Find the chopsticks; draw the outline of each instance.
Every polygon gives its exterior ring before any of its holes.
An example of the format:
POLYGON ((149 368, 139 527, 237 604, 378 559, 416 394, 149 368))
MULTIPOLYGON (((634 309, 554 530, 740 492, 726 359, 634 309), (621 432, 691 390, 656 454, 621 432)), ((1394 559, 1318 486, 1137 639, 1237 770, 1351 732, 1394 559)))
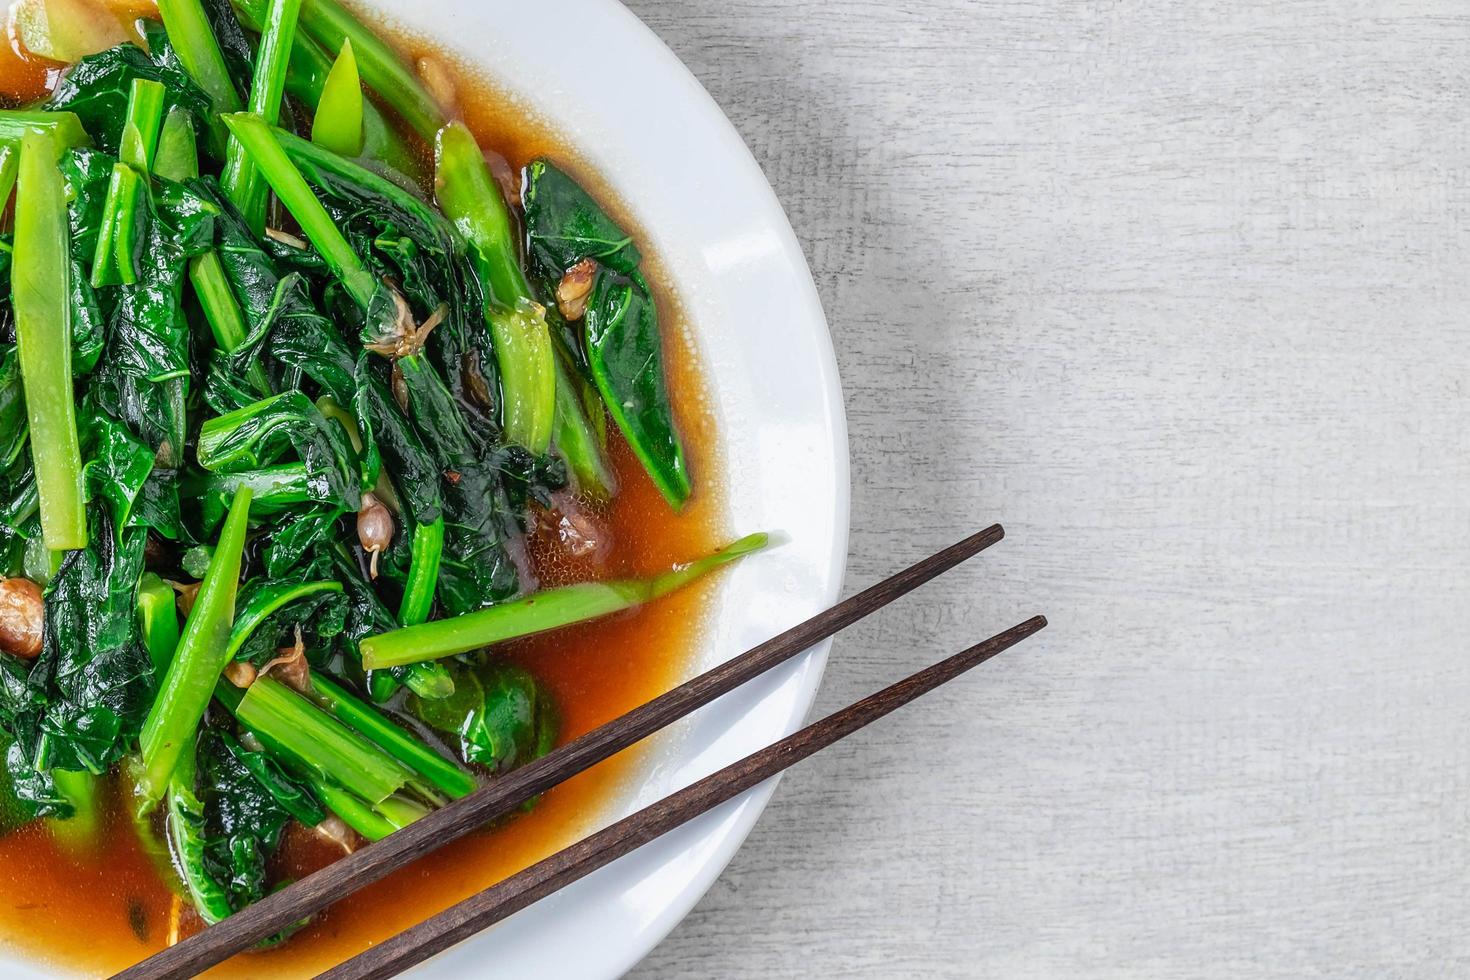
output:
POLYGON ((1036 616, 857 702, 629 816, 339 965, 320 975, 320 980, 379 980, 392 977, 559 890, 734 797, 995 656, 1045 627, 1045 617, 1036 616))
POLYGON ((408 827, 359 850, 273 894, 200 933, 117 974, 116 980, 153 980, 192 977, 460 837, 515 809, 521 804, 628 747, 886 605, 1003 539, 1004 530, 995 524, 915 564, 740 655, 489 784, 473 793, 425 816, 408 827))

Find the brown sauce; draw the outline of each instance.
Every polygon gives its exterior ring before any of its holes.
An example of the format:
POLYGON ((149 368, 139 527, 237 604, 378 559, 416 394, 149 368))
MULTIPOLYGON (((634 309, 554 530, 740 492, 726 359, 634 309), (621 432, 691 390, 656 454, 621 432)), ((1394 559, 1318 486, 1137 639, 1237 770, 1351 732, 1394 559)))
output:
MULTIPOLYGON (((122 804, 122 788, 111 787, 101 844, 95 851, 71 852, 39 822, 0 839, 0 952, 11 948, 52 967, 93 974, 116 971, 169 944, 175 920, 185 935, 200 927, 183 901, 183 913, 168 880, 142 847, 122 804)), ((546 794, 533 811, 449 846, 333 908, 278 950, 238 956, 209 975, 255 977, 312 975, 552 853, 604 822, 606 809, 638 775, 639 751, 636 747, 546 794)), ((655 256, 644 259, 663 319, 670 382, 696 490, 682 514, 672 512, 613 429, 612 463, 620 489, 614 500, 596 512, 612 539, 612 550, 597 568, 568 554, 548 535, 534 535, 529 549, 535 572, 544 587, 587 578, 645 575, 714 550, 726 535, 715 432, 703 396, 705 383, 686 338, 681 309, 655 256)), ((568 741, 669 688, 684 675, 713 584, 703 583, 643 609, 508 645, 502 655, 530 670, 554 694, 562 714, 561 741, 568 741)), ((571 148, 538 120, 524 116, 493 84, 439 56, 454 81, 466 120, 483 145, 519 167, 535 156, 548 156, 584 182, 643 243, 647 241, 571 148)), ((0 98, 13 105, 34 100, 55 83, 55 66, 27 60, 0 44, 0 98)), ((332 853, 305 833, 290 833, 280 858, 288 874, 299 876, 330 861, 332 853)), ((438 56, 425 44, 410 40, 401 46, 413 57, 438 56)))

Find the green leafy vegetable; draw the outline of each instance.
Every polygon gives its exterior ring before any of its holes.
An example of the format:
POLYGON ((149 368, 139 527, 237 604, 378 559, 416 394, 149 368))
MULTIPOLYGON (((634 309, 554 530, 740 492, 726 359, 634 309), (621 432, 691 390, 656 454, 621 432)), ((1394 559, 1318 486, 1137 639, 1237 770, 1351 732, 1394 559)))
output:
POLYGON ((529 259, 534 274, 548 281, 560 280, 566 271, 585 259, 592 259, 602 266, 627 275, 638 270, 642 255, 630 236, 617 225, 576 181, 548 160, 538 158, 527 167, 523 196, 529 259))
POLYGON ((287 686, 265 675, 252 684, 234 710, 241 723, 256 735, 276 756, 285 759, 297 770, 327 779, 370 804, 378 804, 407 785, 410 773, 380 748, 287 686))
POLYGON ((115 532, 105 510, 94 506, 90 520, 92 536, 86 547, 69 551, 44 593, 45 625, 42 653, 28 667, 9 655, 0 655, 0 727, 14 739, 8 761, 20 797, 35 806, 38 815, 69 815, 74 807, 50 776, 19 778, 21 773, 53 774, 57 771, 103 773, 122 756, 129 742, 137 735, 153 691, 152 665, 134 627, 136 595, 143 568, 143 534, 135 530, 115 532))
POLYGON ((610 497, 609 414, 675 507, 691 492, 664 379, 659 325, 637 245, 573 179, 543 160, 528 169, 522 201, 502 191, 474 135, 446 116, 413 69, 334 0, 159 0, 162 23, 139 21, 140 44, 118 44, 63 69, 52 95, 38 106, 0 111, 0 204, 15 196, 14 231, 0 233, 0 412, 0 576, 25 576, 42 589, 40 649, 33 661, 0 652, 0 835, 40 818, 57 840, 80 849, 97 844, 110 773, 127 757, 134 825, 148 855, 176 873, 202 921, 215 924, 280 887, 278 852, 289 822, 379 840, 475 789, 482 769, 498 775, 550 751, 559 733, 557 705, 525 669, 488 661, 483 646, 647 603, 766 543, 762 535, 645 581, 620 580, 538 590, 526 537, 541 508, 565 508, 569 479, 591 497, 610 497), (150 815, 166 799, 166 841, 150 815))
POLYGON ((165 107, 181 106, 200 118, 212 118, 212 102, 182 68, 163 60, 156 60, 135 45, 124 44, 81 59, 62 76, 46 105, 51 112, 64 111, 72 114, 100 149, 116 157, 119 153, 133 79, 144 79, 162 83, 165 107))
POLYGON ((185 624, 178 648, 141 734, 142 774, 138 788, 145 805, 160 799, 181 753, 192 739, 219 677, 228 660, 228 642, 234 616, 242 553, 252 497, 251 489, 244 485, 236 491, 209 568, 185 624))
MULTIPOLYGON (((596 263, 597 271, 583 316, 584 330, 580 343, 566 343, 568 355, 578 354, 609 413, 661 493, 676 510, 685 505, 692 487, 667 385, 662 339, 654 298, 639 270, 642 255, 632 240, 571 177, 547 160, 536 160, 527 168, 524 195, 528 257, 542 293, 550 297, 564 274, 586 259, 596 263)), ((558 443, 582 482, 598 486, 606 472, 586 418, 569 395, 575 381, 562 365, 558 398, 558 443)))
POLYGON ((315 109, 311 136, 312 141, 339 154, 354 156, 361 154, 364 142, 363 113, 364 100, 356 61, 353 55, 350 39, 346 39, 324 82, 321 94, 315 109))
POLYGON ((674 423, 663 364, 662 343, 654 301, 643 278, 636 273, 630 278, 609 269, 599 270, 585 314, 587 354, 594 379, 608 409, 644 467, 669 503, 678 510, 692 491, 683 447, 674 423))
MULTIPOLYGON (((302 0, 269 0, 246 106, 248 112, 272 124, 277 120, 284 91, 286 73, 302 0)), ((258 234, 263 232, 267 202, 267 184, 257 172, 252 157, 235 137, 229 143, 224 171, 221 177, 221 186, 240 211, 249 227, 258 234)))
POLYGON ((507 437, 537 454, 545 452, 550 442, 556 406, 554 355, 543 309, 532 300, 530 287, 520 268, 511 217, 473 136, 464 125, 456 122, 439 131, 436 146, 436 195, 439 203, 466 241, 476 270, 485 286, 485 317, 491 328, 504 391, 503 425, 507 437))
POLYGON ((498 775, 542 756, 554 747, 559 728, 559 715, 551 698, 523 668, 493 662, 476 668, 462 667, 454 672, 456 691, 451 698, 434 701, 415 699, 411 702, 415 714, 427 724, 459 740, 460 753, 466 760, 486 766, 498 775))
POLYGON ((309 649, 320 650, 321 644, 337 636, 344 628, 348 605, 341 583, 332 580, 298 581, 262 578, 250 581, 242 590, 227 650, 228 658, 263 666, 276 656, 277 649, 294 629, 301 629, 309 649))
POLYGON ((62 177, 58 169, 55 138, 47 132, 31 131, 22 138, 15 218, 17 251, 11 277, 17 341, 39 496, 42 528, 47 547, 54 550, 86 547, 87 539, 82 483, 82 469, 72 387, 71 350, 71 304, 68 226, 62 177))
POLYGON ((690 584, 719 567, 760 550, 769 543, 769 535, 762 533, 746 536, 715 553, 647 579, 583 583, 542 591, 516 600, 469 613, 368 637, 359 644, 364 667, 381 669, 468 652, 503 641, 569 625, 641 605, 690 584))

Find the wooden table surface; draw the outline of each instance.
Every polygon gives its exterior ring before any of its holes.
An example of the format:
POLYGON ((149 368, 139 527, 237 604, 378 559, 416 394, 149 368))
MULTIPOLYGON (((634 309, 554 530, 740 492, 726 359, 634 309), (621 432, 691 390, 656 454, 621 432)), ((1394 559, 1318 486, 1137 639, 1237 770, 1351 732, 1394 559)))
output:
POLYGON ((848 591, 996 519, 1010 537, 987 558, 838 640, 818 708, 825 711, 1038 610, 1053 620, 1043 638, 790 774, 750 840, 693 915, 634 974, 640 977, 1356 977, 1465 975, 1470 963, 1467 799, 1470 792, 1470 673, 1465 612, 1470 583, 1470 145, 1470 10, 1462 0, 888 0, 629 0, 722 104, 768 174, 804 246, 832 326, 851 423, 854 509, 848 591))

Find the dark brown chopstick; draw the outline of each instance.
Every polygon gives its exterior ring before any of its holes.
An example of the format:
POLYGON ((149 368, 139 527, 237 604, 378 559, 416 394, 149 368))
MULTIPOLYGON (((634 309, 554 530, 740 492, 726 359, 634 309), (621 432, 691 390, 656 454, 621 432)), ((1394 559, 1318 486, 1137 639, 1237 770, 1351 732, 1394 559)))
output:
POLYGON ((483 930, 734 797, 1000 653, 1046 626, 1045 617, 1037 616, 857 702, 637 812, 322 974, 318 980, 379 980, 392 977, 483 930))
POLYGON ((118 980, 192 977, 445 845, 486 824, 554 786, 604 760, 834 634, 1001 540, 1005 531, 997 524, 950 546, 713 669, 512 772, 464 798, 432 812, 406 828, 337 861, 190 938, 115 975, 118 980))

